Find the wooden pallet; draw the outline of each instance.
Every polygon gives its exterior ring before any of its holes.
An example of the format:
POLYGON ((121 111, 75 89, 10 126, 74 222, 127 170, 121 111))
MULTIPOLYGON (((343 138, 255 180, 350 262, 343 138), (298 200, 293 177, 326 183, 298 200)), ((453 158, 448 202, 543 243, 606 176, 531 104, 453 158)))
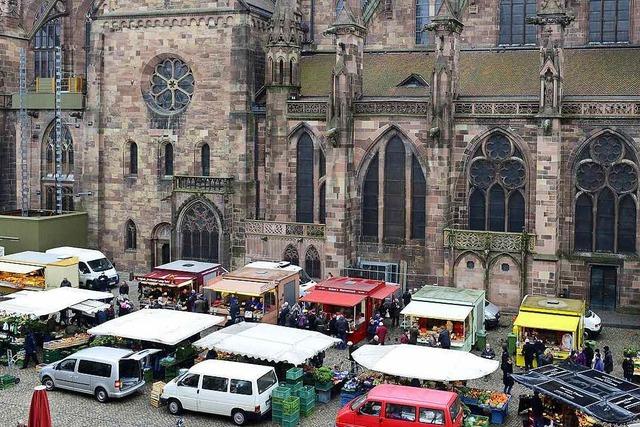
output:
POLYGON ((160 397, 162 393, 165 383, 161 381, 160 381, 153 383, 152 388, 150 395, 150 402, 152 407, 158 408, 160 405, 160 397))

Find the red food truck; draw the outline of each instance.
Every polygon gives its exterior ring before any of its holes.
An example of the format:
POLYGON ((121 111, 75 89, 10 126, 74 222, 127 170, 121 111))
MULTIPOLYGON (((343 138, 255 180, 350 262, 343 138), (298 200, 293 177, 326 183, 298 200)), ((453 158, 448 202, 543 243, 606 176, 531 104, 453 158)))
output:
POLYGON ((349 322, 350 329, 347 339, 355 344, 366 338, 366 332, 369 319, 373 317, 383 300, 399 290, 399 286, 382 281, 360 278, 336 277, 328 279, 317 284, 300 300, 304 302, 319 305, 325 313, 332 314, 341 312, 349 322))
POLYGON ((155 267, 152 272, 155 272, 171 274, 182 277, 187 277, 193 280, 193 287, 197 292, 201 292, 201 289, 207 281, 228 272, 219 264, 188 260, 178 260, 155 267))

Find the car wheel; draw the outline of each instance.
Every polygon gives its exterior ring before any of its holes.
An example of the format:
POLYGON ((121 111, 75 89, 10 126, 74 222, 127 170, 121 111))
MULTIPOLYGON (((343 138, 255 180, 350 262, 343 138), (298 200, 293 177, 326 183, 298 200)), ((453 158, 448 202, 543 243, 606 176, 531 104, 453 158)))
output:
POLYGON ((235 425, 244 425, 246 421, 246 415, 244 411, 239 409, 237 409, 232 412, 232 420, 235 425))
POLYGON ((173 415, 178 415, 182 412, 182 408, 181 404, 178 400, 174 399, 170 399, 168 403, 168 411, 173 415))
POLYGON ((42 379, 41 383, 45 386, 47 391, 50 391, 54 389, 55 387, 53 380, 49 377, 47 376, 42 379))
POLYGON ((95 397, 98 402, 103 403, 107 402, 108 400, 108 394, 105 389, 101 388, 97 388, 95 391, 95 397))

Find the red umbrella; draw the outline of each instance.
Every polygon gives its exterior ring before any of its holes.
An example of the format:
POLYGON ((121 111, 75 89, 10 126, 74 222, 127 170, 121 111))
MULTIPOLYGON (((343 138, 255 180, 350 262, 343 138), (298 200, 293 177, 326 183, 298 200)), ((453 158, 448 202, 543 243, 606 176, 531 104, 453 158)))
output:
POLYGON ((35 387, 30 406, 28 427, 51 427, 52 425, 51 417, 46 387, 42 385, 35 387))

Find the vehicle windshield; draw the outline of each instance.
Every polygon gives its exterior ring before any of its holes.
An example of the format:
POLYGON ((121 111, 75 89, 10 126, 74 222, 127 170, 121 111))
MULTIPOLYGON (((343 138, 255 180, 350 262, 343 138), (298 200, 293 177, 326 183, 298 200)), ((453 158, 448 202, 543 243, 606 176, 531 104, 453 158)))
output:
POLYGON ((588 318, 592 316, 592 314, 593 314, 591 310, 587 310, 585 316, 586 317, 588 318))
POLYGON ((100 272, 108 270, 114 268, 109 260, 105 258, 100 258, 102 259, 91 260, 93 261, 88 261, 88 264, 91 269, 95 272, 100 272))
POLYGON ((460 401, 457 397, 456 399, 450 408, 450 413, 452 422, 453 421, 455 421, 461 409, 462 409, 460 401))
POLYGON ((277 382, 277 379, 273 370, 260 377, 257 381, 258 391, 259 394, 261 394, 267 390, 277 382))
POLYGON ((300 284, 302 285, 312 281, 312 280, 305 271, 306 270, 302 269, 299 272, 300 280, 300 284))
POLYGON ((367 393, 356 398, 352 403, 350 407, 353 410, 355 410, 359 408, 364 402, 367 398, 367 393))

